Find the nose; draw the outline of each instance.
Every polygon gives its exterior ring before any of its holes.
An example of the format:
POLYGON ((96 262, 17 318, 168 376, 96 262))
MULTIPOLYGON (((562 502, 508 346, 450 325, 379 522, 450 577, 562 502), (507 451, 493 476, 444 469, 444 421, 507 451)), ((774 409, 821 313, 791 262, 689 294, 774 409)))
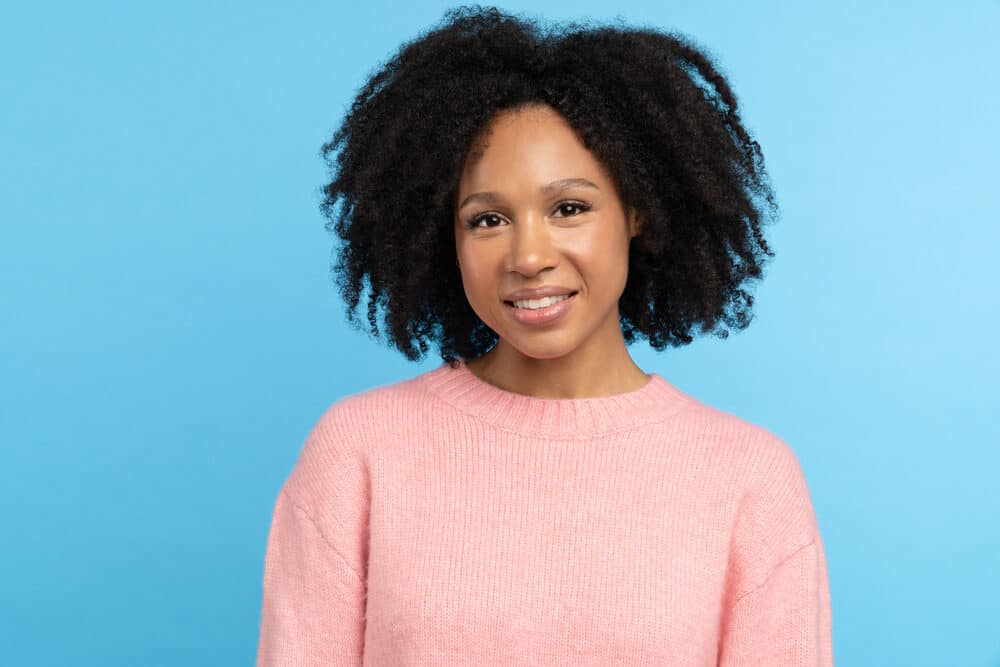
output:
POLYGON ((533 276, 546 269, 554 267, 558 262, 559 250, 552 235, 552 231, 544 216, 529 212, 520 216, 513 225, 507 270, 514 271, 526 276, 533 276))

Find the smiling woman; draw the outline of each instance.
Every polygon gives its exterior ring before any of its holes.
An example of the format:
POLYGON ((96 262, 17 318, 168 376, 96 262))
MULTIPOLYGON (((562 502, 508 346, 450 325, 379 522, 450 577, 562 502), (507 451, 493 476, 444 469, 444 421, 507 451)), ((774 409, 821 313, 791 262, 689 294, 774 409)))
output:
MULTIPOLYGON (((480 358, 503 340, 463 290, 472 265, 455 263, 469 235, 456 221, 476 224, 477 243, 493 248, 514 238, 525 252, 551 232, 559 238, 578 238, 596 225, 554 220, 575 209, 546 210, 546 232, 532 224, 538 207, 524 208, 529 192, 537 205, 546 197, 603 206, 580 213, 589 222, 625 214, 643 222, 643 230, 619 257, 611 282, 627 274, 618 303, 621 340, 627 345, 642 337, 656 350, 690 344, 696 331, 723 337, 750 324, 753 300, 746 283, 761 277, 771 252, 760 229, 777 210, 758 145, 742 125, 735 96, 709 57, 684 36, 643 28, 552 24, 547 30, 528 18, 508 16, 494 9, 455 8, 442 23, 401 47, 361 88, 340 127, 322 149, 334 176, 324 189, 323 210, 342 248, 333 267, 352 325, 367 328, 414 361, 436 346, 445 362, 480 358), (600 187, 561 192, 536 190, 553 181, 585 177, 600 187), (367 295, 367 319, 356 318, 356 309, 367 295), (523 116, 545 127, 511 122, 523 116), (546 149, 532 145, 537 137, 546 137, 546 149)), ((637 378, 620 344, 604 351, 616 359, 599 377, 581 366, 589 356, 547 354, 541 367, 534 356, 521 354, 520 363, 549 370, 536 376, 536 394, 557 394, 542 378, 570 372, 580 395, 608 392, 637 378)), ((493 286, 506 291, 547 285, 556 280, 580 280, 565 256, 560 266, 523 267, 493 286)))
POLYGON ((555 26, 548 32, 529 20, 477 7, 449 11, 443 24, 405 45, 368 80, 323 152, 335 170, 321 207, 342 244, 335 270, 351 318, 368 284, 368 323, 378 336, 377 310, 384 307, 388 342, 414 360, 434 343, 445 363, 423 374, 336 400, 316 423, 276 500, 264 570, 258 665, 571 665, 648 664, 699 667, 832 665, 830 598, 824 550, 807 484, 794 451, 772 432, 689 397, 659 374, 636 366, 626 347, 641 335, 656 349, 690 343, 694 332, 749 324, 752 299, 744 288, 770 255, 760 227, 775 208, 759 147, 742 126, 729 84, 705 54, 684 37, 647 28, 555 26))
POLYGON ((623 341, 618 305, 628 277, 629 242, 640 232, 636 211, 625 211, 613 181, 562 116, 545 104, 524 104, 498 115, 475 143, 474 156, 464 165, 456 192, 455 241, 465 295, 473 311, 500 339, 490 351, 468 363, 472 372, 517 393, 539 395, 539 380, 549 385, 541 393, 549 394, 557 387, 574 387, 584 395, 612 395, 643 387, 650 378, 631 361, 623 341))

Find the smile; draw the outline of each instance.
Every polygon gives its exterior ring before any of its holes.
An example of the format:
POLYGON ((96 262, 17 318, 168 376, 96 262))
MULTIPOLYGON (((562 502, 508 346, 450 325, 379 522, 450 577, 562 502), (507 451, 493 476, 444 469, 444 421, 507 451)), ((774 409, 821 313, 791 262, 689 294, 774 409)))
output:
POLYGON ((538 300, 516 302, 526 307, 520 307, 512 302, 504 302, 516 321, 524 325, 539 326, 551 323, 563 317, 571 308, 574 303, 578 292, 567 296, 553 297, 548 297, 538 300), (539 307, 530 307, 533 303, 539 307))

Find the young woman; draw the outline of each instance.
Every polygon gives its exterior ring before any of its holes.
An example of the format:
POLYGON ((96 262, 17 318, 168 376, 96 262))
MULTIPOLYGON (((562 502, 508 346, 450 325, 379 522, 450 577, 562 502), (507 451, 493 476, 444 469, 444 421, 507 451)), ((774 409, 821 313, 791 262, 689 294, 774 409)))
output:
POLYGON ((760 228, 775 207, 759 148, 742 125, 731 88, 706 55, 683 37, 647 29, 564 26, 545 31, 533 22, 488 9, 457 8, 439 26, 409 43, 370 77, 325 151, 336 171, 322 207, 343 243, 336 270, 351 316, 368 284, 368 322, 378 336, 377 307, 384 307, 387 339, 412 360, 436 344, 445 364, 412 378, 339 399, 318 419, 275 503, 265 561, 258 665, 769 665, 832 666, 831 613, 825 555, 807 484, 792 448, 766 429, 702 403, 634 363, 625 347, 641 335, 656 349, 690 343, 693 331, 749 324, 752 299, 744 288, 771 255, 760 228))

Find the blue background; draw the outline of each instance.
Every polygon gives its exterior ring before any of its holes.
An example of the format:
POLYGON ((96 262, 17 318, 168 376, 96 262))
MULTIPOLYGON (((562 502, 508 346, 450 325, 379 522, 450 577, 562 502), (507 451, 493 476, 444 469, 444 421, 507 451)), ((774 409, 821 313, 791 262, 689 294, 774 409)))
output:
MULTIPOLYGON (((318 153, 364 78, 401 43, 440 19, 449 3, 359 3, 10 3, 0 15, 0 519, 0 644, 6 665, 252 665, 256 649, 264 549, 273 501, 313 423, 334 399, 435 368, 436 356, 417 364, 349 328, 328 269, 333 246, 317 207, 326 171, 318 153)), ((700 399, 771 429, 794 447, 807 476, 827 549, 834 619, 834 650, 838 665, 1000 665, 1000 430, 996 418, 998 300, 995 281, 1000 219, 1000 2, 625 2, 576 2, 502 3, 501 8, 549 18, 621 18, 690 34, 715 57, 739 96, 743 117, 763 148, 783 215, 766 233, 778 256, 755 289, 757 318, 745 332, 657 354, 642 342, 631 348, 635 361, 700 399)))

